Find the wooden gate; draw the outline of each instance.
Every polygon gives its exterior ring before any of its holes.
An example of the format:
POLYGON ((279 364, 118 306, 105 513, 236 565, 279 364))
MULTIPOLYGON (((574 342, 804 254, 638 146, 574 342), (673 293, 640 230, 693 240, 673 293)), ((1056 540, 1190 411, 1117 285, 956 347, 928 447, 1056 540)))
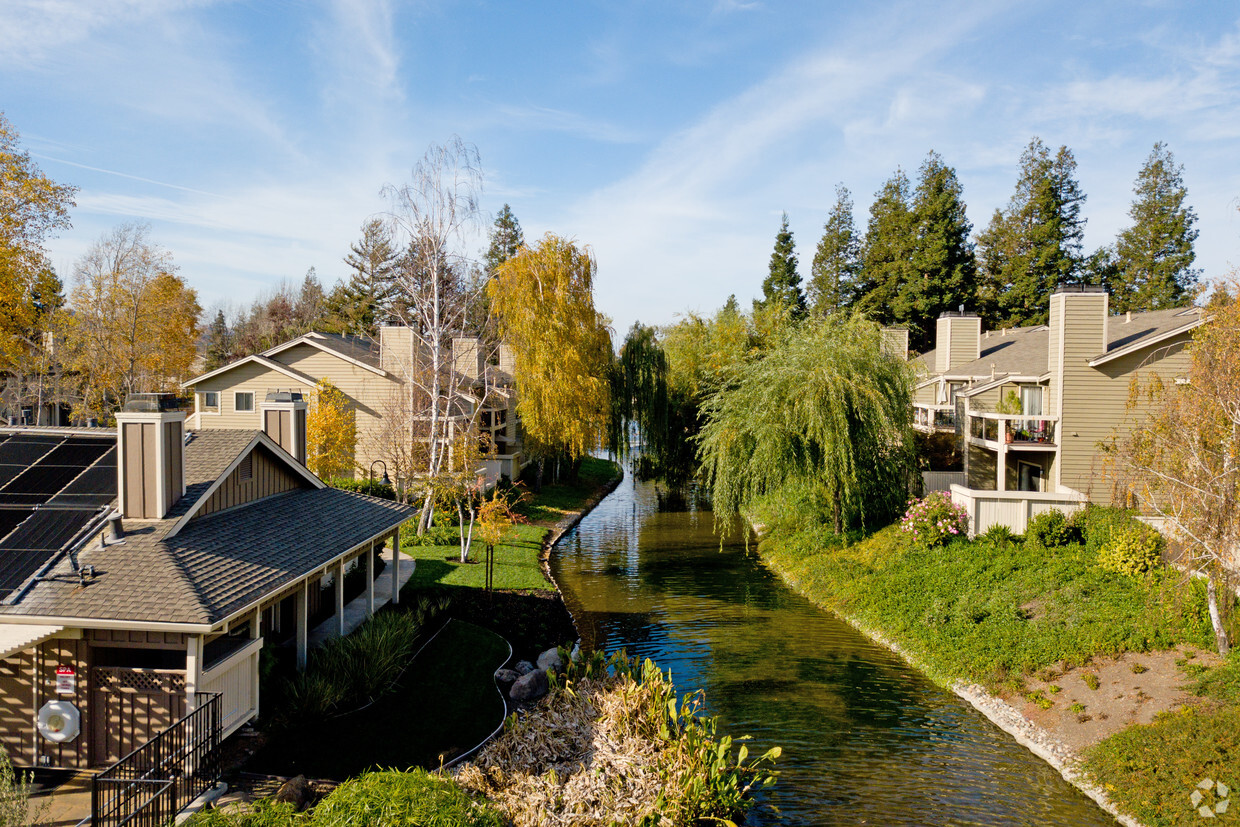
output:
POLYGON ((96 667, 93 671, 94 696, 91 717, 92 759, 95 764, 111 764, 121 759, 162 732, 186 714, 186 680, 183 670, 144 669, 113 667, 96 667))

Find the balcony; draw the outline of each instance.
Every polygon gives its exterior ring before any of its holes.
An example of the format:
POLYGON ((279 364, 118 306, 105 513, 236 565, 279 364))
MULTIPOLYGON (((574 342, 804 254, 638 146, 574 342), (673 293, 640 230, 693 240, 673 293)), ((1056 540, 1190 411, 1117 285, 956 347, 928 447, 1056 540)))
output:
POLYGON ((1058 417, 1016 415, 989 413, 969 413, 968 440, 973 444, 997 450, 1002 446, 1007 450, 1053 450, 1057 448, 1055 436, 1058 417))
POLYGON ((954 431, 956 419, 954 405, 931 405, 914 403, 913 427, 917 430, 927 433, 948 432, 954 431))

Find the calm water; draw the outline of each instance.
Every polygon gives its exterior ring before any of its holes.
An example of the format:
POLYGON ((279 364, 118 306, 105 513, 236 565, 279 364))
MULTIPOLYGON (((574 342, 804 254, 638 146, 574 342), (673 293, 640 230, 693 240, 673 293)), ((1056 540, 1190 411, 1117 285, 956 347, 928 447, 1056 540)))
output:
POLYGON ((789 590, 739 543, 719 545, 710 512, 692 503, 660 506, 654 487, 628 479, 559 543, 551 565, 586 644, 609 651, 621 648, 671 669, 680 690, 704 689, 711 712, 720 716, 726 733, 752 735, 751 754, 777 744, 784 749, 779 784, 766 800, 780 809, 780 816, 768 810, 751 816, 750 824, 981 825, 1114 825, 1113 821, 1049 767, 952 694, 936 687, 886 650, 789 590))

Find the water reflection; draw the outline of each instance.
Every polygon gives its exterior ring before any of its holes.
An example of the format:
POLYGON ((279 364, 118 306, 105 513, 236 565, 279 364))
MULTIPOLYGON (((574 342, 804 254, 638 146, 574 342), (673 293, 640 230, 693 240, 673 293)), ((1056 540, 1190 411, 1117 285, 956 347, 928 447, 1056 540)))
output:
POLYGON ((754 736, 753 752, 778 744, 785 749, 780 782, 767 801, 781 812, 764 811, 750 819, 759 824, 1011 825, 1044 824, 1101 825, 1115 823, 1049 768, 949 692, 939 689, 886 650, 784 587, 738 539, 721 545, 713 530, 713 515, 698 502, 658 498, 653 484, 634 483, 630 477, 558 545, 551 564, 586 645, 610 651, 622 648, 670 669, 681 690, 704 689, 711 712, 721 716, 726 732, 754 736))

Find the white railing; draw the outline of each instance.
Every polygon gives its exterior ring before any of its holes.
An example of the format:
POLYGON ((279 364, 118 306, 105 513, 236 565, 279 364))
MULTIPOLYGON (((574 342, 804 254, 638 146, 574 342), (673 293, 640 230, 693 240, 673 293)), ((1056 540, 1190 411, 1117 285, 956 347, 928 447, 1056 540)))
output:
POLYGON ((966 485, 968 476, 965 471, 923 471, 923 496, 933 493, 950 491, 952 485, 966 485))
POLYGON ((219 694, 222 737, 226 737, 258 714, 259 706, 259 657, 263 642, 262 637, 251 641, 226 658, 203 672, 200 691, 219 694))
POLYGON ((916 429, 928 432, 955 430, 955 409, 953 405, 933 405, 918 403, 914 403, 913 420, 913 425, 916 429))
POLYGON ((969 412, 968 416, 969 422, 968 434, 971 439, 994 443, 1002 443, 1019 446, 1040 445, 1054 446, 1058 417, 969 412))
POLYGON ((962 485, 954 484, 950 487, 953 503, 965 507, 969 517, 969 536, 975 536, 984 533, 995 525, 1004 525, 1016 533, 1023 534, 1027 529, 1029 521, 1034 515, 1053 510, 1058 510, 1069 515, 1085 507, 1086 499, 1081 493, 1059 493, 1016 491, 991 491, 966 488, 962 485))

